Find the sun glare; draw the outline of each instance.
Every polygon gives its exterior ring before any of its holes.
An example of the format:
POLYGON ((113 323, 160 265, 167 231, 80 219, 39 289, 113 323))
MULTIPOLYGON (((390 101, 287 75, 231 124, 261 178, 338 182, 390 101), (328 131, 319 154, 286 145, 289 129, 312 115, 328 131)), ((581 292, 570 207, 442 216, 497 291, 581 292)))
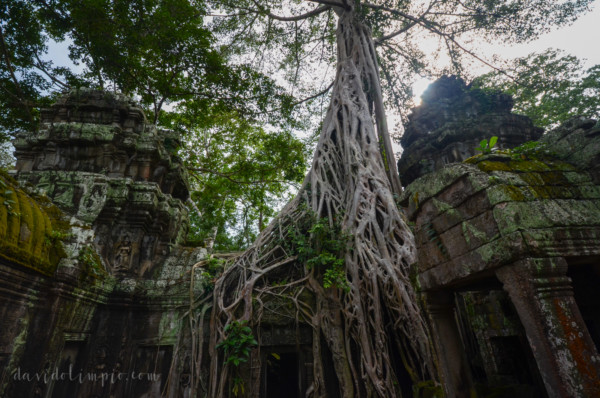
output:
POLYGON ((433 81, 429 79, 425 78, 421 78, 417 80, 416 80, 412 87, 413 95, 413 100, 415 105, 420 105, 421 103, 421 96, 423 93, 427 88, 433 81))

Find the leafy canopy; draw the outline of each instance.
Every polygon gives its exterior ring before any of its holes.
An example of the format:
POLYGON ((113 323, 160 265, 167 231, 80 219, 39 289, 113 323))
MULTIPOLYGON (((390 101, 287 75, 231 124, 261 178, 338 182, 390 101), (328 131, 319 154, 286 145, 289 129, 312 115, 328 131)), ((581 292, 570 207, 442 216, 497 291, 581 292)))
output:
POLYGON ((510 79, 504 74, 497 72, 491 72, 476 79, 473 84, 478 87, 502 91, 513 96, 516 111, 526 115, 532 119, 535 125, 542 127, 554 127, 573 116, 582 115, 592 118, 600 118, 600 104, 597 100, 600 96, 600 65, 596 65, 586 70, 578 58, 554 49, 550 49, 542 53, 534 53, 523 58, 515 59, 509 68, 509 74, 516 79, 510 79))
POLYGON ((209 18, 207 6, 203 0, 48 0, 42 1, 8 0, 0 5, 0 89, 4 93, 0 97, 0 143, 7 140, 19 129, 33 130, 37 128, 40 107, 48 106, 61 91, 74 87, 87 86, 124 92, 142 103, 150 122, 180 131, 188 143, 181 152, 194 178, 194 200, 203 213, 200 219, 195 221, 194 237, 207 237, 216 228, 224 246, 237 247, 248 242, 252 235, 272 214, 276 200, 305 173, 305 156, 303 143, 293 136, 292 130, 301 127, 292 113, 292 104, 297 101, 270 76, 254 68, 221 45, 207 24, 209 18), (69 57, 77 67, 57 67, 47 58, 50 40, 69 43, 69 57))
POLYGON ((246 117, 264 120, 271 106, 277 109, 277 118, 283 123, 291 123, 290 106, 292 99, 269 77, 240 62, 233 63, 227 53, 220 48, 213 34, 206 25, 207 12, 204 0, 54 0, 41 1, 7 0, 0 9, 1 29, 3 41, 0 75, 3 91, 10 96, 12 113, 0 120, 5 131, 10 131, 19 125, 29 128, 35 128, 36 105, 46 105, 49 101, 48 96, 53 92, 80 85, 116 90, 136 97, 146 106, 150 120, 157 124, 160 112, 167 103, 191 100, 218 103, 234 108, 246 117), (81 65, 82 71, 53 66, 52 61, 46 61, 49 39, 69 42, 69 58, 77 65, 81 65), (25 120, 30 124, 24 125, 19 120, 25 120))
POLYGON ((236 113, 202 107, 194 109, 187 105, 177 111, 164 116, 164 123, 170 127, 181 132, 186 145, 181 153, 191 177, 192 189, 192 198, 201 214, 192 211, 192 230, 190 238, 195 241, 214 239, 217 250, 235 250, 244 248, 252 242, 257 232, 265 226, 290 190, 300 182, 305 175, 307 155, 304 142, 294 136, 290 131, 284 130, 267 131, 263 128, 252 124, 236 113))
POLYGON ((214 0, 209 3, 213 18, 210 25, 213 31, 227 47, 229 52, 251 61, 254 67, 268 74, 278 73, 298 93, 304 96, 318 95, 327 91, 335 73, 337 61, 335 43, 336 8, 355 7, 356 15, 370 26, 377 52, 381 76, 388 104, 404 115, 412 98, 411 87, 417 75, 432 77, 450 73, 468 76, 468 67, 472 61, 490 63, 476 54, 477 43, 482 40, 515 43, 531 40, 555 27, 570 24, 582 13, 588 10, 592 0, 570 0, 558 2, 551 0, 496 0, 492 1, 470 0, 314 0, 310 1, 290 0, 214 0))

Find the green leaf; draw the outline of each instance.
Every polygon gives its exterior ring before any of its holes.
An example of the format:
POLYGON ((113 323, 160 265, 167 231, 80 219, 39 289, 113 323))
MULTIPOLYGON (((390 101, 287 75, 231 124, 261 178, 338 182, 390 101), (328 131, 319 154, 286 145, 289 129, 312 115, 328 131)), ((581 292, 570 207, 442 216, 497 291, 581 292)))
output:
POLYGON ((480 142, 478 150, 483 151, 481 152, 486 152, 488 143, 488 140, 486 139, 484 139, 480 142))

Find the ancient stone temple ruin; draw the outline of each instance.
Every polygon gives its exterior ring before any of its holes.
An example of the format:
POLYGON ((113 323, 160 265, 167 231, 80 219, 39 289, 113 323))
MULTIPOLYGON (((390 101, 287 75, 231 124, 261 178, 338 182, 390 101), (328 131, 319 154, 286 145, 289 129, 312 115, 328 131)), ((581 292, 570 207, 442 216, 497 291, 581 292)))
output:
POLYGON ((178 137, 147 124, 141 109, 124 96, 96 91, 79 90, 69 93, 49 109, 43 110, 39 131, 20 133, 15 141, 17 164, 13 178, 1 175, 0 198, 6 204, 0 207, 0 314, 0 366, 3 370, 0 391, 1 397, 105 397, 184 396, 193 380, 191 357, 192 341, 185 316, 201 284, 190 286, 192 266, 207 256, 205 249, 182 246, 188 229, 185 202, 188 196, 186 173, 175 153, 179 145, 178 137), (121 373, 123 380, 107 379, 121 373))
MULTIPOLYGON (((125 96, 90 90, 74 90, 42 112, 40 129, 19 134, 15 142, 17 165, 11 175, 0 174, 0 397, 180 397, 205 396, 208 381, 210 313, 210 252, 206 248, 186 246, 188 182, 185 170, 177 154, 179 137, 146 123, 142 109, 125 96)), ((432 85, 410 117, 402 141, 404 153, 398 165, 405 190, 400 201, 413 228, 418 251, 413 274, 430 327, 443 388, 446 397, 600 397, 600 219, 600 123, 580 117, 544 134, 525 117, 511 113, 512 99, 504 94, 489 94, 466 86, 459 78, 442 78, 432 85), (481 140, 498 136, 497 150, 475 151, 481 140)), ((306 397, 312 378, 312 336, 311 331, 270 315, 256 333, 261 355, 270 358, 257 373, 261 397, 306 397)), ((335 387, 327 393, 336 398, 335 387)))
POLYGON ((537 144, 518 145, 540 137, 541 133, 526 117, 510 114, 510 98, 503 95, 488 95, 478 90, 468 88, 459 79, 443 78, 435 83, 424 97, 422 105, 414 111, 403 138, 406 155, 398 162, 402 180, 410 183, 404 192, 402 204, 406 207, 408 219, 413 222, 418 254, 415 269, 430 320, 445 389, 452 396, 468 396, 474 390, 481 396, 556 397, 600 397, 600 293, 600 124, 593 120, 578 117, 542 136, 537 144), (497 136, 499 148, 514 148, 474 156, 479 140, 497 136))

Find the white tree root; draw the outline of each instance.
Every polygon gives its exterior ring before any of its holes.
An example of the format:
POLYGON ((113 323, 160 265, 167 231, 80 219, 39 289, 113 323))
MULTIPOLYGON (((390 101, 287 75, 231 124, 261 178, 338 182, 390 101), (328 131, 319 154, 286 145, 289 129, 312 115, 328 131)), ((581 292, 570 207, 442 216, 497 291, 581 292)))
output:
MULTIPOLYGON (((293 310, 282 308, 278 315, 291 317, 291 321, 309 325, 313 329, 314 384, 309 388, 313 397, 327 397, 326 382, 323 356, 326 351, 331 353, 340 397, 401 397, 400 385, 402 372, 416 382, 435 378, 434 360, 426 324, 420 312, 415 292, 410 282, 408 264, 412 263, 415 253, 413 237, 395 203, 385 155, 392 157, 392 152, 381 151, 382 134, 386 135, 379 84, 376 58, 368 27, 354 20, 352 11, 338 11, 338 68, 331 101, 311 168, 298 195, 259 236, 254 244, 226 270, 215 286, 210 342, 211 370, 209 383, 211 397, 229 396, 228 381, 231 369, 224 363, 223 355, 214 347, 224 339, 224 326, 234 320, 247 320, 257 333, 265 311, 278 311, 265 303, 291 302, 293 310), (334 287, 324 289, 320 273, 300 262, 288 243, 293 237, 291 231, 311 214, 327 219, 332 227, 337 223, 351 238, 343 255, 345 272, 350 287, 349 291, 334 287)), ((258 397, 260 379, 250 377, 256 369, 247 378, 245 386, 248 396, 258 397)), ((260 356, 253 355, 252 365, 260 367, 260 356)))

